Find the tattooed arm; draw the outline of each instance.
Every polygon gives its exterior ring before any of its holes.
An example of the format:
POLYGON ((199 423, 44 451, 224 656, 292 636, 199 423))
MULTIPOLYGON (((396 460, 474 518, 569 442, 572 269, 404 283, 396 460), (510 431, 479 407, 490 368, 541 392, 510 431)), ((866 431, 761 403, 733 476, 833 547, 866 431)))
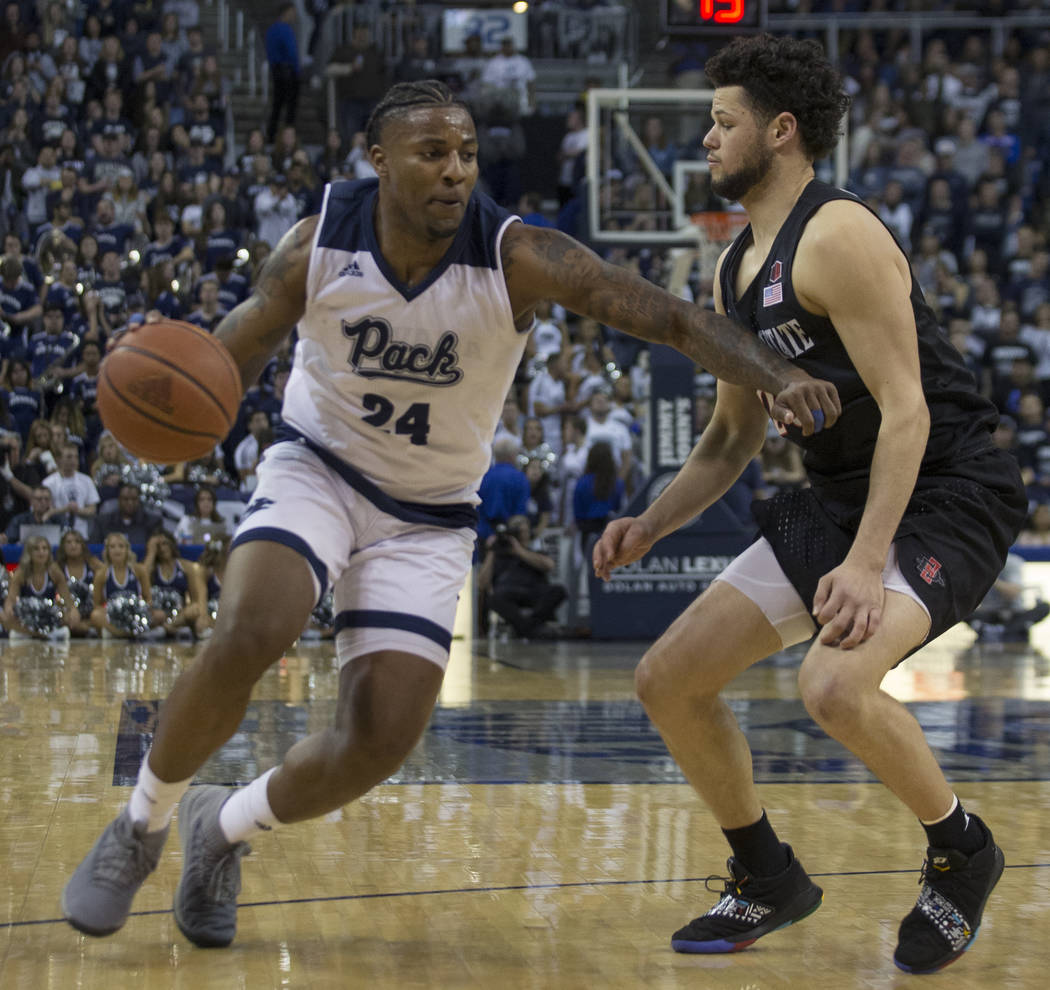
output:
POLYGON ((218 325, 215 334, 230 351, 240 370, 243 387, 247 389, 256 381, 266 365, 304 313, 306 298, 306 280, 311 244, 318 220, 316 215, 300 221, 285 234, 264 263, 251 296, 234 308, 218 325))
POLYGON ((822 410, 825 426, 832 426, 840 410, 836 391, 830 383, 816 381, 772 351, 727 318, 681 300, 640 277, 603 261, 586 247, 556 230, 515 223, 508 227, 502 242, 502 259, 515 317, 530 310, 543 298, 558 302, 570 311, 590 317, 642 339, 674 347, 725 382, 767 392, 777 397, 771 415, 787 423, 797 423, 807 435, 814 430, 813 410, 822 410))

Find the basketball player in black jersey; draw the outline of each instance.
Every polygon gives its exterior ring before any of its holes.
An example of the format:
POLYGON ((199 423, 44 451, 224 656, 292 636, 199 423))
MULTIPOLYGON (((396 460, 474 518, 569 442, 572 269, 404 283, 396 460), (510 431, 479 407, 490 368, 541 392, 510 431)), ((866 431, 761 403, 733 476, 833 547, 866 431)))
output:
MULTIPOLYGON (((813 162, 832 151, 848 102, 839 77, 816 43, 765 36, 735 41, 706 63, 714 87, 711 128, 705 139, 714 191, 745 206, 750 224, 718 261, 715 307, 746 324, 769 346, 839 389, 843 411, 836 425, 803 438, 795 428, 777 426, 802 447, 811 487, 759 504, 760 537, 682 614, 644 657, 635 676, 640 699, 688 779, 715 814, 733 850, 724 895, 712 909, 673 935, 672 947, 681 952, 731 952, 816 910, 823 898, 787 845, 781 844, 763 811, 753 780, 749 748, 720 691, 735 675, 772 652, 816 636, 800 667, 799 688, 807 709, 825 731, 855 753, 925 825, 929 844, 922 895, 901 925, 894 962, 908 972, 933 972, 957 958, 975 937, 986 899, 1003 871, 1003 857, 985 823, 963 811, 910 712, 879 688, 885 674, 911 652, 970 613, 993 582, 1024 518, 1025 501, 1016 463, 991 444, 997 416, 934 321, 902 251, 878 218, 854 197, 814 180, 813 162)), ((721 497, 762 445, 768 418, 754 391, 720 382, 714 416, 678 477, 641 516, 612 521, 593 551, 598 576, 640 558, 658 541, 721 497)))

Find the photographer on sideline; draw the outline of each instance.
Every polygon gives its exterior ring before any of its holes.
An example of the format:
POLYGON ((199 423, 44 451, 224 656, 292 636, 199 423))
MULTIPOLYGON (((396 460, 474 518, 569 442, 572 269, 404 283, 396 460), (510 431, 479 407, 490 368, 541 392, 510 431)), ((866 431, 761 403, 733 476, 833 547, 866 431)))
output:
POLYGON ((531 535, 528 517, 517 515, 510 518, 505 526, 499 526, 486 542, 486 556, 479 573, 479 584, 487 608, 493 610, 511 625, 516 635, 521 638, 556 638, 553 630, 545 626, 568 595, 564 585, 550 582, 549 576, 555 567, 555 561, 548 555, 529 548, 531 535))

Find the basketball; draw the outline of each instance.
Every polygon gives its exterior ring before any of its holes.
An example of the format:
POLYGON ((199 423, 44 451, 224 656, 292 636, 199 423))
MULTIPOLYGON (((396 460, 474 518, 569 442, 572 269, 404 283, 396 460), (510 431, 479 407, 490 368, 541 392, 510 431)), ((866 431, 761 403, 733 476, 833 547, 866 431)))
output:
POLYGON ((142 459, 162 465, 204 458, 228 433, 236 420, 242 391, 239 369, 229 351, 217 338, 192 324, 174 319, 145 324, 123 336, 101 363, 97 396, 98 408, 103 424, 128 451, 142 459))

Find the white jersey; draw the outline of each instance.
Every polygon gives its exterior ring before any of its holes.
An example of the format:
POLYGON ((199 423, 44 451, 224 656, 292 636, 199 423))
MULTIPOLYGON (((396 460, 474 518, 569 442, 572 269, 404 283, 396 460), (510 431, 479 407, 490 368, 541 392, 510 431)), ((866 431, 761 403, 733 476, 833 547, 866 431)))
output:
POLYGON ((373 222, 378 180, 340 181, 327 186, 309 263, 306 310, 298 326, 299 339, 283 405, 283 422, 316 449, 322 449, 391 499, 421 505, 477 504, 477 487, 490 462, 490 447, 500 415, 525 347, 527 333, 516 331, 500 257, 500 243, 507 226, 518 219, 478 192, 472 196, 460 231, 444 258, 424 281, 410 288, 399 281, 379 251, 373 222))

